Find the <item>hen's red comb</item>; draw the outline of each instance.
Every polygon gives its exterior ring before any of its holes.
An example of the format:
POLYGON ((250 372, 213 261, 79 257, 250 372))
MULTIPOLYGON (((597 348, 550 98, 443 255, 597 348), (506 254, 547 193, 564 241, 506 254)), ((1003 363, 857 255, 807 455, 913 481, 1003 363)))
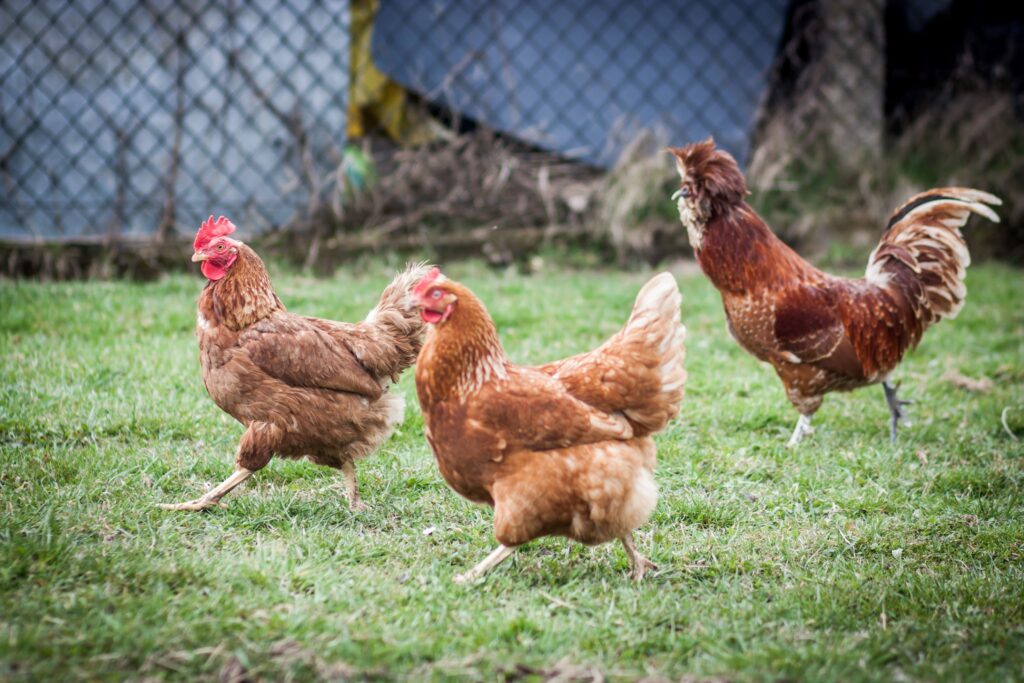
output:
POLYGON ((441 272, 439 268, 435 266, 428 271, 413 289, 413 294, 417 296, 422 296, 430 286, 434 282, 441 276, 441 272))
POLYGON ((210 243, 214 238, 231 234, 236 230, 236 226, 225 217, 221 215, 215 222, 212 214, 207 221, 203 223, 197 233, 194 243, 194 250, 198 251, 210 243))

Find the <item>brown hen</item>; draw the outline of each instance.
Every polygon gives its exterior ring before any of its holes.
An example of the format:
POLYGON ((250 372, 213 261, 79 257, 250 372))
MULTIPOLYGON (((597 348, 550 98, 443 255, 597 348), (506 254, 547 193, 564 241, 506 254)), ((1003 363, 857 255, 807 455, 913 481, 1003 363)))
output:
POLYGON ((954 318, 963 305, 966 290, 964 280, 970 257, 960 229, 973 212, 997 222, 999 217, 987 206, 1002 204, 996 196, 977 190, 955 187, 929 190, 914 197, 893 213, 877 248, 872 253, 863 279, 836 278, 812 266, 775 236, 744 199, 747 192, 745 181, 733 157, 707 141, 673 149, 681 186, 673 196, 701 268, 721 293, 730 333, 746 351, 774 367, 800 417, 788 445, 797 445, 810 430, 810 421, 826 394, 881 382, 891 414, 890 439, 894 442, 904 406, 888 378, 909 348, 917 346, 925 329, 943 318, 954 318))
POLYGON ((640 580, 651 565, 635 548, 631 532, 649 518, 656 502, 654 433, 663 429, 679 410, 686 376, 683 366, 685 329, 680 322, 680 296, 674 278, 666 272, 652 279, 640 292, 626 327, 595 351, 539 367, 516 366, 506 357, 493 322, 483 304, 467 287, 445 278, 435 269, 416 287, 415 294, 431 327, 417 362, 416 383, 428 439, 444 478, 460 496, 494 507, 494 531, 500 547, 466 574, 456 577, 457 582, 478 578, 510 555, 516 547, 540 536, 561 535, 590 545, 620 539, 628 555, 634 579, 640 580))
POLYGON ((214 223, 212 215, 197 234, 192 261, 200 261, 209 281, 198 299, 197 333, 204 384, 216 404, 246 427, 235 457, 235 471, 228 479, 195 501, 160 506, 172 510, 199 510, 218 505, 222 497, 268 463, 274 455, 293 458, 305 457, 315 463, 342 470, 351 508, 360 509, 354 461, 373 453, 403 419, 404 401, 401 395, 388 391, 389 384, 413 363, 421 345, 423 325, 408 293, 427 271, 425 265, 411 265, 383 291, 379 302, 363 322, 352 324, 301 316, 287 311, 275 293, 263 262, 250 247, 227 236, 236 228, 223 217, 214 223))

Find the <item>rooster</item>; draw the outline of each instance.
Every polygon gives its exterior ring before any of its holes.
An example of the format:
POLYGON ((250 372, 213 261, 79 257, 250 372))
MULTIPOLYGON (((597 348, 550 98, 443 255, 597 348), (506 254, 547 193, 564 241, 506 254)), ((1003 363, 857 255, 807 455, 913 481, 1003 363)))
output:
POLYGON ((235 457, 235 471, 225 481, 194 501, 160 506, 172 510, 200 510, 220 504, 221 498, 267 464, 274 455, 294 458, 305 457, 315 463, 341 469, 351 509, 363 509, 358 492, 354 461, 373 453, 403 419, 404 403, 401 395, 388 391, 389 384, 414 362, 421 345, 423 324, 408 299, 409 291, 427 272, 426 265, 411 265, 383 291, 379 302, 362 323, 350 324, 301 316, 287 311, 276 294, 262 260, 249 246, 228 236, 236 229, 224 216, 214 221, 212 215, 200 228, 194 242, 192 261, 202 262, 202 272, 209 280, 198 301, 197 333, 204 384, 215 404, 246 426, 235 457))
POLYGON ((435 268, 415 288, 414 295, 430 328, 416 367, 416 384, 428 439, 444 479, 463 498, 494 507, 494 532, 500 546, 470 571, 455 578, 458 583, 478 578, 510 556, 516 547, 540 536, 561 535, 589 545, 620 539, 630 561, 632 579, 640 581, 651 564, 634 546, 632 531, 648 519, 655 505, 657 492, 653 474, 657 449, 651 435, 663 429, 679 410, 686 376, 683 366, 685 329, 680 322, 680 295, 674 278, 668 272, 655 277, 640 292, 626 327, 596 350, 539 367, 516 366, 507 359, 493 322, 481 301, 465 286, 447 279, 435 268))
POLYGON ((801 415, 788 445, 795 446, 811 431, 811 419, 828 392, 849 390, 881 382, 890 413, 890 440, 894 442, 906 402, 899 398, 889 376, 908 350, 916 347, 926 328, 942 319, 956 317, 966 297, 964 279, 970 256, 960 230, 972 212, 997 222, 999 218, 988 205, 1001 205, 999 198, 982 191, 955 187, 929 190, 913 197, 891 215, 878 247, 870 255, 865 276, 856 280, 835 277, 816 269, 776 237, 745 201, 746 183, 733 157, 708 141, 668 150, 674 155, 681 185, 673 197, 701 268, 721 294, 730 333, 747 352, 772 365, 783 382, 787 397, 801 415))

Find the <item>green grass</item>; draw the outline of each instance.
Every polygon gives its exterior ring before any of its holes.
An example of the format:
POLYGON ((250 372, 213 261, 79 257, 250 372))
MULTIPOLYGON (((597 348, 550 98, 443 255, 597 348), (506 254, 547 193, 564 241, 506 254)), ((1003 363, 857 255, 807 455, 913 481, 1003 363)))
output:
MULTIPOLYGON (((202 389, 192 328, 200 278, 176 274, 156 283, 0 284, 0 680, 288 678, 532 679, 597 671, 614 680, 656 674, 750 680, 1003 680, 1024 677, 1024 447, 1006 435, 999 418, 1006 407, 1008 427, 1024 438, 1024 272, 987 264, 970 270, 968 303, 959 318, 934 327, 896 373, 912 405, 913 424, 891 448, 881 388, 830 396, 816 418, 817 434, 797 451, 783 448, 796 417, 772 371, 745 355, 728 336, 717 294, 699 273, 680 274, 688 336, 688 392, 681 415, 658 439, 660 498, 652 521, 640 530, 637 542, 661 568, 640 586, 628 582, 626 557, 618 546, 585 547, 550 538, 529 544, 479 586, 455 586, 450 578, 491 551, 490 511, 462 501, 442 482, 423 436, 411 372, 400 383, 409 404, 405 424, 380 452, 358 466, 367 513, 350 514, 337 473, 308 463, 275 460, 216 511, 203 514, 168 513, 153 506, 193 497, 228 474, 241 427, 218 410, 202 389), (948 369, 995 381, 993 391, 970 394, 941 378, 948 369)), ((490 307, 513 360, 533 363, 588 349, 619 328, 647 274, 548 268, 531 278, 463 263, 447 270, 476 290, 490 307)), ((276 289, 292 311, 353 320, 369 309, 389 276, 385 265, 365 265, 323 281, 274 269, 276 289)))

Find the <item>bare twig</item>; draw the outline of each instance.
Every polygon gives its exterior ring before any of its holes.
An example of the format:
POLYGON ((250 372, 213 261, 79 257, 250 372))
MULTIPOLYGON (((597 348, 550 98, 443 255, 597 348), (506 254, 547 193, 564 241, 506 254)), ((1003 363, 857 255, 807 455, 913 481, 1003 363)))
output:
POLYGON ((577 608, 576 606, 544 591, 539 591, 539 594, 553 604, 560 607, 575 611, 577 608))
POLYGON ((1019 441, 1019 438, 1013 433, 1008 424, 1007 419, 1007 415, 1011 407, 1007 406, 1003 410, 1001 414, 1001 423, 1006 433, 1010 436, 1012 440, 1019 441))
POLYGON ((518 247, 517 251, 534 248, 553 236, 564 237, 580 237, 588 234, 587 227, 578 225, 565 225, 549 227, 535 226, 497 229, 492 225, 484 225, 475 228, 444 233, 425 234, 418 232, 390 237, 377 231, 372 231, 334 236, 324 241, 323 248, 332 252, 349 255, 380 248, 386 246, 391 249, 444 248, 455 249, 478 248, 486 244, 497 242, 518 247))
MULTIPOLYGON (((571 212, 562 193, 566 187, 598 187, 600 180, 598 172, 585 166, 568 162, 555 154, 535 151, 506 143, 487 131, 479 131, 435 144, 395 151, 391 159, 394 165, 365 196, 366 200, 346 209, 342 225, 345 232, 364 232, 355 239, 367 244, 380 243, 387 237, 387 246, 393 246, 406 238, 421 244, 424 227, 432 232, 431 242, 435 244, 439 235, 463 231, 466 226, 542 226, 559 223, 561 217, 571 212)), ((495 239, 495 232, 474 233, 486 242, 495 239)), ((464 235, 455 241, 464 242, 464 235)))

